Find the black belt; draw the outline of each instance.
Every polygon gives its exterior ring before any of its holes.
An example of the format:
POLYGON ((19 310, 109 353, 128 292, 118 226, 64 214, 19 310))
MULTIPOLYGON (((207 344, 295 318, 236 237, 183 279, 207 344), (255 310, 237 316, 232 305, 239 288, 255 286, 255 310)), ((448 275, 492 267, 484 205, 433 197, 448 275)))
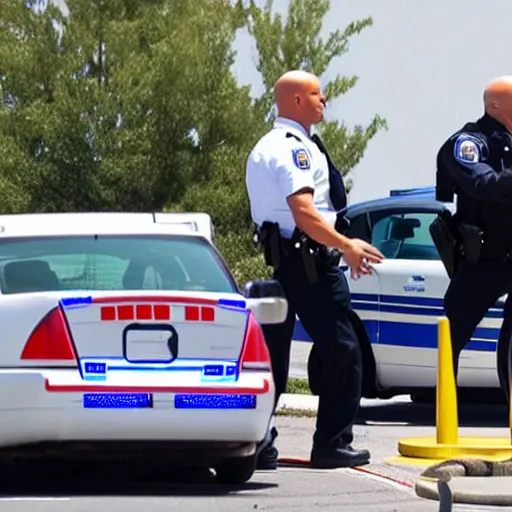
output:
MULTIPOLYGON (((314 253, 317 257, 321 259, 332 260, 339 262, 341 256, 341 252, 336 249, 327 247, 327 246, 314 243, 314 253)), ((300 255, 300 246, 298 242, 293 240, 290 238, 284 238, 283 236, 282 241, 286 257, 295 253, 300 255)))

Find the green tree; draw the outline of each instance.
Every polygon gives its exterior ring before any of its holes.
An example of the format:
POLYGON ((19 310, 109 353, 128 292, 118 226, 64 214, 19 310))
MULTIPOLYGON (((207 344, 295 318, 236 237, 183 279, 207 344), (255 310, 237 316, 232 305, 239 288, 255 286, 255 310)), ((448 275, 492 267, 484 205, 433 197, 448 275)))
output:
POLYGON ((160 210, 164 205, 178 202, 189 185, 203 181, 209 177, 211 155, 218 147, 237 145, 250 117, 243 109, 251 110, 249 91, 239 88, 230 71, 234 31, 244 20, 240 6, 223 0, 195 0, 189 3, 178 0, 67 0, 68 15, 64 16, 56 7, 40 1, 24 2, 0 0, 0 157, 0 198, 3 179, 24 191, 23 201, 1 203, 4 211, 160 210))

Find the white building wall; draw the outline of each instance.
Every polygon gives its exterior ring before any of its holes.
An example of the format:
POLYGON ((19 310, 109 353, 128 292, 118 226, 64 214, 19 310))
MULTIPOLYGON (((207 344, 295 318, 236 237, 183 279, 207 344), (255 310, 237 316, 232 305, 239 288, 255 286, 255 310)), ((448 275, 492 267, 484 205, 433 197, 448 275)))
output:
MULTIPOLYGON (((354 187, 349 197, 352 202, 388 195, 390 188, 401 188, 434 184, 436 150, 445 138, 467 121, 481 116, 483 87, 496 75, 512 74, 512 3, 504 0, 382 0, 331 0, 331 11, 325 20, 325 34, 337 28, 343 28, 352 20, 373 16, 374 25, 353 38, 348 53, 332 64, 326 78, 337 73, 359 76, 360 80, 354 89, 329 107, 327 115, 344 120, 350 126, 368 123, 374 113, 379 113, 387 119, 390 131, 380 133, 372 140, 362 161, 353 172, 354 187)), ((255 93, 261 87, 257 73, 251 63, 254 55, 249 38, 242 34, 236 43, 239 54, 236 70, 242 84, 253 84, 255 93)), ((285 12, 288 0, 275 0, 277 11, 285 12)))

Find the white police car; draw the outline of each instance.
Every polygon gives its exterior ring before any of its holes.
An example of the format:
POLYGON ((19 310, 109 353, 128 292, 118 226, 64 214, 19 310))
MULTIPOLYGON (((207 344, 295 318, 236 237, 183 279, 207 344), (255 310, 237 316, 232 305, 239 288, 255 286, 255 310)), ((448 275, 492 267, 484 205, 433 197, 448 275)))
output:
MULTIPOLYGON (((429 233, 429 226, 443 206, 453 209, 453 206, 436 201, 433 186, 419 189, 392 191, 389 197, 350 205, 347 216, 352 222, 347 236, 366 240, 378 248, 387 258, 382 264, 376 265, 374 274, 353 281, 347 271, 353 306, 365 323, 368 337, 364 352, 364 396, 368 398, 385 398, 400 394, 411 394, 413 400, 433 399, 437 373, 437 320, 443 313, 443 299, 449 279, 429 233)), ((501 299, 481 322, 460 358, 458 384, 461 396, 468 390, 468 396, 478 396, 478 390, 500 387, 496 371, 496 348, 503 317, 503 303, 501 299)), ((298 341, 311 341, 298 320, 294 337, 298 341)))
POLYGON ((171 464, 214 467, 219 482, 240 484, 250 479, 255 469, 257 444, 266 436, 273 411, 274 391, 270 359, 260 324, 281 322, 286 318, 287 305, 275 283, 249 283, 242 292, 212 241, 211 220, 207 214, 141 213, 61 213, 0 216, 0 323, 2 327, 2 349, 0 353, 0 475, 4 469, 4 461, 43 456, 73 457, 85 454, 132 460, 151 458, 171 464))

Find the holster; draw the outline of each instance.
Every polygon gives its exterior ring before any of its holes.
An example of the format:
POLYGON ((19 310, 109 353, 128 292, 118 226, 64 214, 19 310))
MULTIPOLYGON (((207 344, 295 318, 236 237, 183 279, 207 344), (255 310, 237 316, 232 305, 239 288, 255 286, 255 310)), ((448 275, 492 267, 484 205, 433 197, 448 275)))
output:
MULTIPOLYGON (((293 233, 291 239, 284 239, 281 234, 278 223, 264 222, 260 228, 255 227, 255 239, 262 247, 266 264, 276 269, 280 267, 284 259, 294 251, 299 251, 301 255, 308 280, 310 284, 316 284, 319 280, 318 276, 317 263, 318 258, 324 256, 323 251, 326 251, 325 246, 319 244, 313 240, 302 231, 296 227, 293 233)), ((332 254, 331 258, 336 258, 336 254, 332 254)), ((336 260, 339 262, 339 252, 336 260)))
POLYGON ((483 237, 483 232, 479 227, 462 222, 458 223, 458 230, 460 234, 462 242, 461 245, 462 255, 469 264, 474 264, 478 263, 482 251, 483 237))
POLYGON ((278 224, 265 221, 259 229, 256 225, 255 227, 255 240, 259 243, 262 248, 266 264, 276 269, 280 266, 287 252, 278 224))
POLYGON ((302 231, 297 228, 296 227, 292 235, 291 241, 294 246, 298 245, 298 249, 300 250, 308 280, 310 284, 315 284, 319 281, 317 269, 317 263, 316 259, 319 249, 323 247, 309 237, 302 231))
POLYGON ((455 226, 454 217, 448 209, 443 209, 434 220, 429 227, 430 234, 437 249, 440 258, 445 268, 450 279, 452 278, 456 271, 461 255, 461 241, 460 236, 455 226))

